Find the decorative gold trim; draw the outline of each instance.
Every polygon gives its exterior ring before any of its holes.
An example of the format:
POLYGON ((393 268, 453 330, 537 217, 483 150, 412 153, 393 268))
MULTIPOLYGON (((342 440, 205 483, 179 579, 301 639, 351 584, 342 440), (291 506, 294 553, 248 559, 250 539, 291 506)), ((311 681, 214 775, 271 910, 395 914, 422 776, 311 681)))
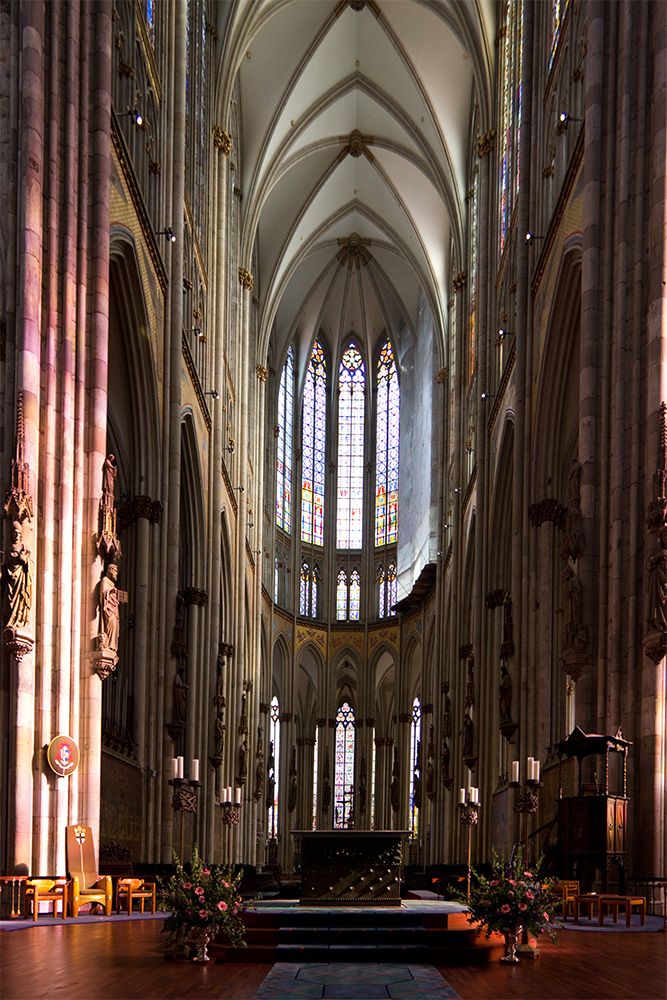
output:
POLYGON ((444 366, 437 372, 436 380, 438 384, 442 384, 446 382, 448 377, 448 367, 444 366))
POLYGON ((230 134, 225 131, 219 126, 215 125, 212 130, 214 141, 214 145, 224 153, 227 157, 230 155, 232 147, 232 138, 230 134))
POLYGON ((239 280, 242 287, 250 291, 253 287, 254 279, 251 273, 245 268, 239 267, 238 272, 239 280))
POLYGON ((478 139, 476 149, 477 149, 477 153, 480 159, 482 158, 493 149, 495 141, 495 136, 496 134, 495 129, 489 129, 485 134, 478 139))
POLYGON ((454 276, 452 283, 452 288, 455 293, 459 291, 464 288, 467 280, 467 271, 462 269, 458 274, 454 276))
POLYGON ((265 366, 257 364, 256 369, 256 373, 258 378, 261 382, 266 383, 268 376, 268 370, 265 366))

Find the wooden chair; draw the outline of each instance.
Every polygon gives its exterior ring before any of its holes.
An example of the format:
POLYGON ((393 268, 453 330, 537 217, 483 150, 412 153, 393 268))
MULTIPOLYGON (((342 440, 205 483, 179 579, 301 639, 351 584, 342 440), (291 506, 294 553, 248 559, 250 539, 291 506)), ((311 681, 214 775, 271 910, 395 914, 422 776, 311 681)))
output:
POLYGON ((113 890, 111 876, 99 877, 97 870, 94 845, 91 829, 80 825, 66 827, 66 846, 68 870, 71 880, 69 899, 70 910, 72 917, 76 917, 81 907, 91 903, 91 913, 102 907, 107 916, 111 915, 113 890))
POLYGON ((141 901, 141 913, 143 914, 146 900, 150 900, 153 915, 156 911, 156 886, 154 882, 146 882, 140 878, 125 878, 119 880, 117 884, 116 909, 117 914, 122 909, 126 908, 129 915, 133 912, 133 904, 136 899, 141 901))
POLYGON ((573 903, 575 898, 580 892, 580 885, 579 881, 571 880, 558 880, 553 887, 554 893, 562 899, 562 918, 565 922, 568 916, 571 902, 573 903))
POLYGON ((31 901, 33 916, 33 922, 37 920, 39 913, 39 906, 41 902, 48 901, 53 903, 53 918, 57 917, 58 902, 61 904, 63 920, 67 918, 68 892, 68 884, 67 879, 36 878, 26 880, 26 905, 31 901))

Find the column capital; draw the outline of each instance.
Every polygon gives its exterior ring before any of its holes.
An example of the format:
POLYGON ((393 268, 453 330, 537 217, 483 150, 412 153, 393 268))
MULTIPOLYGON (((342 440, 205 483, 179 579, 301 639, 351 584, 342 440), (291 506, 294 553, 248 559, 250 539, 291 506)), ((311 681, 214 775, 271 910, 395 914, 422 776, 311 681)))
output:
POLYGON ((219 126, 215 125, 212 129, 215 147, 219 149, 228 157, 230 154, 232 146, 232 139, 230 134, 225 131, 219 126))
POLYGON ((250 291, 252 289, 254 282, 254 278, 252 274, 245 268, 239 267, 238 272, 239 277, 239 281, 242 287, 250 291))

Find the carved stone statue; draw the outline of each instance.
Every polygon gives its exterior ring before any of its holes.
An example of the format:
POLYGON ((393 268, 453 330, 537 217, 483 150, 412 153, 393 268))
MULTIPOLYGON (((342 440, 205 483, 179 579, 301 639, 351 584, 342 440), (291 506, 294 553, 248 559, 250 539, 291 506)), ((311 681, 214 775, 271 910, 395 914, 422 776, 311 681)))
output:
POLYGON ((247 743, 244 739, 239 749, 239 777, 243 778, 248 776, 248 747, 247 743))
POLYGON ((393 812, 397 812, 399 808, 399 765, 397 748, 394 746, 394 756, 391 787, 390 790, 391 804, 393 812))
POLYGON ((441 759, 442 775, 443 779, 449 778, 450 749, 446 737, 443 737, 441 755, 441 759))
POLYGON ((274 805, 275 793, 275 788, 276 782, 273 773, 271 773, 268 778, 267 783, 267 788, 265 800, 265 805, 268 810, 274 805))
POLYGON ((655 546, 647 563, 646 621, 648 630, 667 631, 667 530, 663 529, 659 532, 655 546))
POLYGON ((291 777, 288 792, 288 811, 293 812, 296 806, 297 798, 297 776, 295 772, 291 777))
POLYGON ((101 648, 113 654, 114 662, 117 662, 117 657, 119 638, 119 609, 120 601, 126 596, 117 589, 118 569, 116 564, 112 562, 107 567, 101 579, 99 587, 99 625, 98 634, 101 648))
POLYGON ((473 722, 471 717, 466 710, 463 721, 463 758, 473 758, 473 722))
POLYGON ((185 724, 186 718, 186 712, 187 694, 188 686, 185 680, 185 672, 183 667, 180 667, 175 674, 173 684, 173 722, 185 724))
POLYGON ((224 743, 226 726, 225 725, 222 714, 219 714, 216 719, 215 726, 215 756, 222 758, 224 755, 224 743))
POLYGON ((4 625, 8 628, 24 628, 27 624, 32 601, 32 592, 33 570, 29 551, 22 542, 22 528, 19 521, 14 521, 12 525, 12 540, 4 569, 5 598, 4 625))
POLYGON ((587 632, 582 622, 582 585, 572 566, 568 562, 563 571, 564 626, 564 652, 569 651, 582 652, 587 642, 587 632))
POLYGON ((255 796, 257 802, 260 798, 264 790, 265 777, 264 762, 263 758, 259 758, 256 765, 255 782, 255 796))
POLYGON ((102 487, 103 499, 108 505, 113 505, 114 486, 118 471, 115 456, 111 453, 106 456, 103 467, 102 487))
POLYGON ((445 682, 444 690, 445 696, 443 720, 443 736, 447 738, 451 737, 451 700, 449 694, 449 682, 445 682))
POLYGON ((432 800, 435 794, 434 779, 434 771, 432 759, 429 757, 427 761, 426 769, 425 788, 427 797, 432 800))
POLYGON ((468 676, 466 691, 465 704, 469 707, 474 706, 475 702, 474 664, 474 660, 469 657, 467 666, 468 676))
POLYGON ((224 657, 220 654, 217 659, 216 678, 216 692, 213 700, 215 705, 224 708, 226 704, 224 692, 224 657))
POLYGON ((501 678, 499 688, 499 696, 500 722, 511 722, 512 694, 512 681, 509 672, 505 663, 501 663, 501 678))

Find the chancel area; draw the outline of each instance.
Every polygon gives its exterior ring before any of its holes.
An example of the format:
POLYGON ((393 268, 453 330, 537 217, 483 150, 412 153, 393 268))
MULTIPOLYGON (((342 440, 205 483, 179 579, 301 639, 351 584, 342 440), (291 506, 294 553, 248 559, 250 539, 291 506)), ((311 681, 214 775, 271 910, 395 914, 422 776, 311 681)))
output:
POLYGON ((193 852, 293 886, 301 881, 303 843, 349 834, 401 843, 400 880, 433 892, 516 847, 582 893, 646 899, 649 914, 664 914, 666 866, 667 442, 666 100, 667 8, 654 0, 83 0, 0 3, 0 483, 3 506, 0 792, 0 873, 59 879, 69 876, 68 828, 89 830, 99 875, 156 872, 193 852))

